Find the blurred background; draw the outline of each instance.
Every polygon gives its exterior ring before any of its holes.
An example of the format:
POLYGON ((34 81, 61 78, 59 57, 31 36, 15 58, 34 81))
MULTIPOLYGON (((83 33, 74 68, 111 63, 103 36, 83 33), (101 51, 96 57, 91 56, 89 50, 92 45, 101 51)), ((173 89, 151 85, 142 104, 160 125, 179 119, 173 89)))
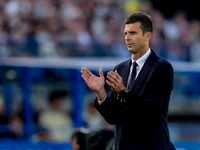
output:
MULTIPOLYGON (((131 55, 127 50, 124 40, 124 20, 127 15, 135 11, 140 10, 148 12, 152 17, 154 28, 153 36, 150 42, 150 48, 154 50, 159 56, 163 57, 171 62, 175 70, 174 88, 171 98, 169 109, 169 128, 172 141, 177 149, 186 150, 200 150, 200 16, 197 12, 198 8, 197 0, 178 0, 176 1, 168 0, 78 0, 0 0, 0 150, 30 149, 51 150, 72 150, 72 136, 77 128, 84 128, 84 133, 90 133, 101 129, 112 130, 114 127, 106 123, 96 110, 93 105, 95 94, 88 89, 81 77, 80 68, 85 66, 98 75, 98 69, 103 68, 104 73, 113 69, 116 64, 126 59, 129 59, 131 55)), ((109 87, 106 87, 108 93, 110 91, 109 87)))

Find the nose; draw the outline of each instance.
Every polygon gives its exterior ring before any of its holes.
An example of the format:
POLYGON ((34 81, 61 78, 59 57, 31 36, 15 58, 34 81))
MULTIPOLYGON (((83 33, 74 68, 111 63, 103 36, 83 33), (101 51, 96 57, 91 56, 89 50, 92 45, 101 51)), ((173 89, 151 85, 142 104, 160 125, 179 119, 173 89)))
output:
POLYGON ((125 33, 125 39, 126 41, 130 39, 128 32, 126 35, 125 33))

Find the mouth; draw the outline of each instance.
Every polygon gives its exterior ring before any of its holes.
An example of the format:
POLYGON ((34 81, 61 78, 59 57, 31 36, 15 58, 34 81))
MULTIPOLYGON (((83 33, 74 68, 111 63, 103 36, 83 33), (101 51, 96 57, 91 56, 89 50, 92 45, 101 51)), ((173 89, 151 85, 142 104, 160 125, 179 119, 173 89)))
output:
POLYGON ((126 47, 132 47, 134 45, 130 43, 125 44, 128 46, 126 47))

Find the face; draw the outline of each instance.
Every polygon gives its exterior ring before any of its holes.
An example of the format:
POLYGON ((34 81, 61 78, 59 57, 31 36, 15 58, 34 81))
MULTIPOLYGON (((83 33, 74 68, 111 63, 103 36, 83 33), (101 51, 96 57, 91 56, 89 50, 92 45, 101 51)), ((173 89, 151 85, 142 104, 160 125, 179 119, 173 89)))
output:
POLYGON ((127 24, 126 23, 124 32, 125 34, 125 40, 128 50, 133 54, 141 53, 145 53, 148 50, 149 46, 149 41, 151 36, 151 32, 147 32, 143 34, 142 29, 140 27, 140 23, 138 22, 136 23, 127 24))

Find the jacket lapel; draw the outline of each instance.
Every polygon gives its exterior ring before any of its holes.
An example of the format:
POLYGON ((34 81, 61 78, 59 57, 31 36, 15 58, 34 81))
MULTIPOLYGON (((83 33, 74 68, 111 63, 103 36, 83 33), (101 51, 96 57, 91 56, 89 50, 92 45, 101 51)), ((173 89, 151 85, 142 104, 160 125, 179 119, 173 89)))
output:
POLYGON ((157 57, 154 51, 151 50, 151 54, 150 55, 144 64, 142 68, 135 81, 131 90, 133 92, 135 92, 141 84, 142 82, 145 78, 145 77, 148 73, 151 68, 151 65, 152 63, 155 59, 157 57))

